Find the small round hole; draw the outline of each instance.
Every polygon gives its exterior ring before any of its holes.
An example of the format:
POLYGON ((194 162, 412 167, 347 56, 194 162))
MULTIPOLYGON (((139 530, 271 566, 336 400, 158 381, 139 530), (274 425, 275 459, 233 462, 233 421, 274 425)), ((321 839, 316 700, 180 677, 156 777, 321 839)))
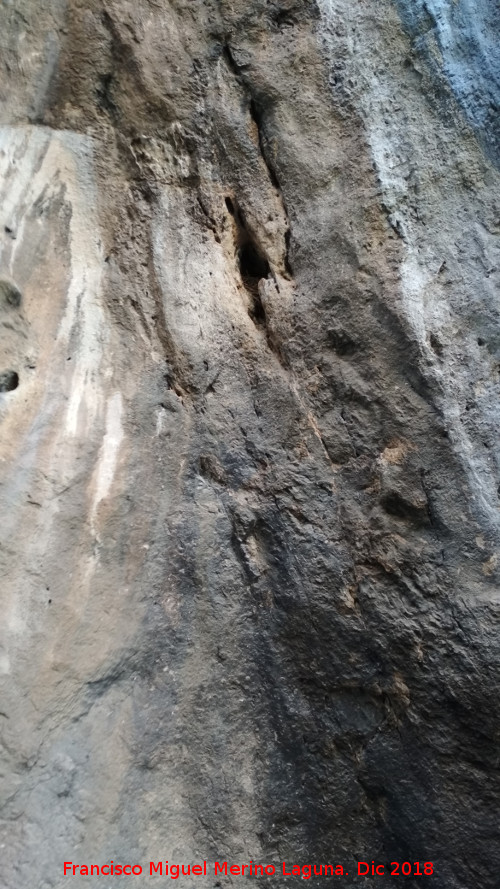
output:
POLYGON ((17 372, 10 370, 0 373, 0 392, 8 392, 13 391, 18 388, 19 382, 19 376, 17 372))

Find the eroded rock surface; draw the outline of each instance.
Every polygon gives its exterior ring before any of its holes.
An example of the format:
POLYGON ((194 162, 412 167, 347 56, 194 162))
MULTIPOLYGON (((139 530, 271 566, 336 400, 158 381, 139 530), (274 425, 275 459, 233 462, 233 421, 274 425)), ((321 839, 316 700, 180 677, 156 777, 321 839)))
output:
MULTIPOLYGON (((498 101, 498 11, 494 3, 320 0, 133 0, 5 0, 0 8, 0 418, 2 553, 0 681, 2 887, 67 887, 61 862, 196 860, 339 862, 350 872, 345 885, 368 885, 355 871, 356 860, 434 861, 428 889, 492 889, 498 885, 499 506, 498 404, 500 392, 498 101)), ((109 877, 77 883, 104 889, 109 877)), ((376 877, 379 889, 394 885, 390 877, 376 877)), ((195 885, 217 886, 213 874, 195 885)))

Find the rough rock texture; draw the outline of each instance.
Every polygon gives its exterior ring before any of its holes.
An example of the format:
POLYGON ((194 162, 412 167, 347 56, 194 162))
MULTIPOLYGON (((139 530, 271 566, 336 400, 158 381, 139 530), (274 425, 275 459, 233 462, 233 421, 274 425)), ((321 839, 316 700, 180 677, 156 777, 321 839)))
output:
MULTIPOLYGON (((108 878, 63 878, 62 862, 233 860, 342 863, 350 873, 343 885, 390 887, 395 877, 356 878, 354 861, 433 860, 436 875, 397 883, 439 889, 498 887, 499 717, 499 411, 500 381, 498 103, 498 3, 466 0, 85 0, 3 0, 0 10, 0 416, 2 576, 0 642, 1 835, 0 884, 7 889, 117 885, 108 878)), ((295 877, 254 881, 294 889, 304 882, 295 877)), ((206 889, 220 883, 211 876, 190 881, 206 889)), ((155 877, 123 883, 159 886, 155 877)))

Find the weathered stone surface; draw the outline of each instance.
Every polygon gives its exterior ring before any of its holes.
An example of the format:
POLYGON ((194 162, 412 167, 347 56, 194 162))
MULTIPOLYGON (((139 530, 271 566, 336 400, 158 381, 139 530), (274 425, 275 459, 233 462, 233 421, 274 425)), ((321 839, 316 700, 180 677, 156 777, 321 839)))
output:
MULTIPOLYGON (((498 298, 500 206, 494 4, 324 0, 205 0, 5 0, 0 9, 0 310, 1 378, 19 383, 0 387, 2 501, 1 746, 2 887, 67 887, 61 862, 233 860, 342 863, 350 873, 344 885, 369 885, 354 873, 356 860, 435 862, 428 889, 498 886, 498 708, 500 647, 498 633, 500 319, 498 298)), ((111 879, 94 877, 77 883, 104 889, 111 879)), ((218 886, 213 874, 194 885, 218 886)), ((374 877, 381 889, 396 878, 374 877)))

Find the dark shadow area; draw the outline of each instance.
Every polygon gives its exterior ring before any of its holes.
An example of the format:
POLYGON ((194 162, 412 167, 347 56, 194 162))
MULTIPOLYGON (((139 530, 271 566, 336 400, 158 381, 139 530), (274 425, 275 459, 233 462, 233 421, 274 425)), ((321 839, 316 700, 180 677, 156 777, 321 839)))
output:
POLYGON ((18 388, 19 382, 19 376, 17 372, 11 370, 0 373, 0 392, 8 392, 13 391, 18 388))

